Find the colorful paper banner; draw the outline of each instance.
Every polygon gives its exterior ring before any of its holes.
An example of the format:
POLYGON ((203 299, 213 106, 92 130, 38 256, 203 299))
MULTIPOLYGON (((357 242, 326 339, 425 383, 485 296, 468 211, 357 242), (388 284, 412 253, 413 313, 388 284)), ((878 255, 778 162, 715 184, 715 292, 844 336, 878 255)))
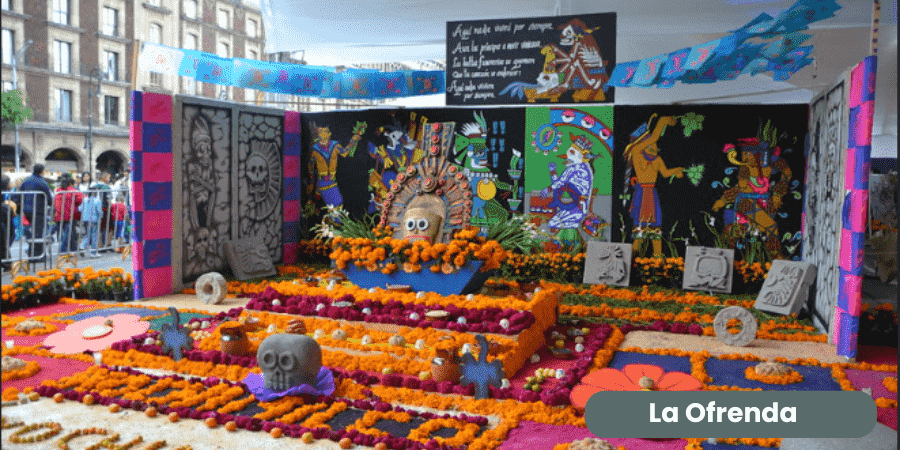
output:
POLYGON ((299 65, 286 63, 259 61, 240 58, 223 58, 216 55, 194 50, 184 50, 151 43, 144 43, 138 59, 139 70, 188 77, 207 83, 253 89, 261 91, 311 97, 358 99, 383 99, 444 93, 445 89, 445 75, 443 71, 409 71, 387 72, 365 69, 351 69, 337 74, 333 68, 299 65))

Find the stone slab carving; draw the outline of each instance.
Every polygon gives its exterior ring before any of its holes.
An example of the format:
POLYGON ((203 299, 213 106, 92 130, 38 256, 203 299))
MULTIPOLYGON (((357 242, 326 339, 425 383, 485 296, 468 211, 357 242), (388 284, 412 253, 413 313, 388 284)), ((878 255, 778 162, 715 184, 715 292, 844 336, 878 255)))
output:
POLYGON ((206 304, 220 304, 227 294, 227 284, 225 279, 220 273, 214 272, 209 272, 199 277, 195 283, 195 290, 196 296, 206 304))
POLYGON ((243 281, 255 278, 275 276, 276 272, 269 250, 260 239, 255 238, 230 241, 225 243, 225 249, 226 257, 234 275, 237 280, 243 281))
POLYGON ((730 306, 721 310, 716 316, 714 322, 714 328, 717 338, 728 345, 743 347, 748 345, 755 339, 758 326, 756 319, 749 311, 741 307, 735 306, 730 306), (732 319, 737 319, 742 323, 742 328, 740 332, 736 334, 731 334, 728 330, 727 324, 732 319))
POLYGON ((817 273, 816 266, 803 262, 783 260, 774 260, 761 290, 757 297, 754 308, 763 311, 785 315, 798 313, 808 300, 810 288, 816 280, 817 273))
POLYGON ((731 293, 733 277, 734 250, 709 247, 688 246, 686 250, 684 279, 682 289, 687 290, 696 290, 726 293, 731 293))
POLYGON ((583 278, 583 284, 599 284, 619 286, 628 286, 629 282, 632 263, 632 245, 625 243, 611 243, 595 241, 589 241, 587 245, 587 254, 585 260, 585 268, 583 278))

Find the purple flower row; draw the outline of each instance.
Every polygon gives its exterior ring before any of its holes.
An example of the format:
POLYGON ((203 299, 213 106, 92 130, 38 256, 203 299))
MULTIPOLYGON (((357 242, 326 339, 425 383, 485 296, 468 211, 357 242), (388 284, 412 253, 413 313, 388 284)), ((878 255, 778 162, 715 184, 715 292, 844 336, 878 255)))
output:
POLYGON ((247 305, 247 309, 342 320, 389 324, 412 327, 425 328, 446 329, 457 332, 484 333, 515 335, 527 329, 536 321, 532 312, 504 308, 466 309, 451 305, 441 308, 449 314, 439 320, 431 320, 426 317, 427 312, 438 309, 421 304, 408 304, 395 299, 384 303, 370 299, 357 301, 353 295, 348 294, 336 299, 321 295, 308 295, 288 296, 280 293, 271 287, 267 287, 262 293, 253 294, 247 305), (353 307, 338 307, 333 305, 339 302, 351 302, 353 307), (509 320, 509 328, 503 328, 499 323, 504 319, 509 320), (276 299, 281 305, 272 305, 276 299), (417 315, 417 319, 412 318, 413 313, 417 315))

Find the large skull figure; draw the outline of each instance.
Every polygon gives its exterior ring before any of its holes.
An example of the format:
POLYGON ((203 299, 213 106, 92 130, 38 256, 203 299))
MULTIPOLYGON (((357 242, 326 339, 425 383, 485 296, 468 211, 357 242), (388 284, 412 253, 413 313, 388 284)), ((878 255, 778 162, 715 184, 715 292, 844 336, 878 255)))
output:
POLYGON ((317 377, 322 365, 322 355, 320 345, 309 336, 293 334, 274 334, 265 339, 260 345, 257 354, 258 363, 263 371, 265 388, 274 391, 283 391, 293 387, 305 384, 315 387, 317 377))
POLYGON ((263 201, 266 196, 267 187, 269 175, 269 170, 265 158, 255 152, 249 156, 247 160, 247 172, 249 191, 254 200, 257 202, 263 201))
POLYGON ((401 222, 402 230, 402 238, 411 241, 425 240, 430 243, 434 243, 442 225, 442 216, 425 208, 408 208, 405 213, 401 222))

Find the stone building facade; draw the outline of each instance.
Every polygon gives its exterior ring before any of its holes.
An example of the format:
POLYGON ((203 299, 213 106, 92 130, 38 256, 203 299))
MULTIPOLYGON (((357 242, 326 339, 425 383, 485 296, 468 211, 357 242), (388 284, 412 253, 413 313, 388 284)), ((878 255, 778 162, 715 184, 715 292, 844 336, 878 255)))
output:
MULTIPOLYGON (((256 59, 264 56, 264 30, 260 8, 251 0, 2 0, 3 37, 2 64, 3 92, 13 89, 13 64, 16 52, 20 53, 16 70, 18 87, 26 96, 26 104, 34 111, 34 118, 19 126, 20 166, 27 171, 35 163, 44 163, 50 171, 87 171, 91 158, 94 171, 122 172, 127 169, 130 158, 128 123, 130 115, 130 93, 133 89, 171 94, 183 94, 242 101, 248 95, 241 89, 198 83, 188 79, 136 71, 136 59, 140 42, 154 42, 173 47, 196 49, 229 57, 256 59)), ((14 167, 15 134, 13 129, 3 129, 0 156, 4 172, 14 167)))

